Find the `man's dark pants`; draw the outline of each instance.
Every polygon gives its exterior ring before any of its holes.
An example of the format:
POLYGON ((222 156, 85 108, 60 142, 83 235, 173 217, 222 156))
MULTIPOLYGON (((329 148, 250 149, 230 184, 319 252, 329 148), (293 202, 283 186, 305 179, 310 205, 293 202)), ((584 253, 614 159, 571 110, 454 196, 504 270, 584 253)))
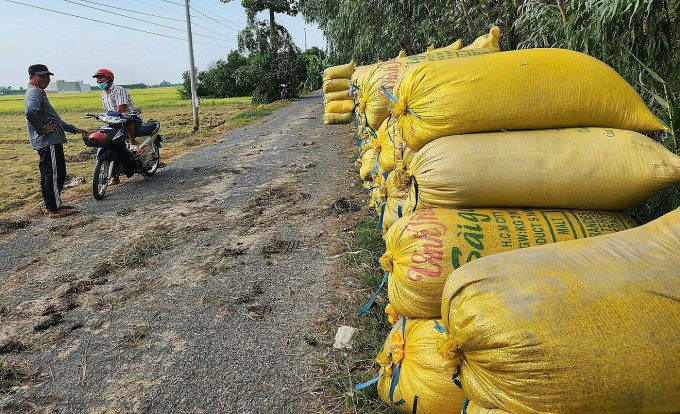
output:
POLYGON ((63 149, 63 144, 55 144, 37 150, 40 158, 39 166, 41 177, 40 183, 42 193, 46 208, 53 212, 62 207, 61 194, 66 178, 66 164, 63 149))

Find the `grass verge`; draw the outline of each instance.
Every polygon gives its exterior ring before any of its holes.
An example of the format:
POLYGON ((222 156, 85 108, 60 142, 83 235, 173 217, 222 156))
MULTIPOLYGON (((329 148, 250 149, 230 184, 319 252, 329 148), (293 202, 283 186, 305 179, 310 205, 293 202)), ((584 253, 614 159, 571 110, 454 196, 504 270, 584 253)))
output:
POLYGON ((373 215, 367 215, 364 209, 364 215, 357 222, 352 231, 348 252, 342 255, 343 267, 346 273, 344 283, 355 288, 356 294, 345 296, 338 295, 335 300, 338 308, 349 309, 351 313, 341 322, 358 329, 351 349, 335 350, 328 355, 328 361, 321 362, 330 368, 323 382, 334 398, 336 409, 340 408, 349 413, 374 414, 393 414, 399 412, 386 405, 379 399, 376 385, 372 385, 359 392, 354 390, 354 385, 370 380, 378 375, 379 367, 374 360, 377 354, 381 351, 391 327, 384 312, 387 301, 387 293, 384 287, 371 309, 362 316, 356 316, 356 311, 366 304, 382 280, 383 273, 378 261, 385 250, 382 232, 377 226, 377 218, 373 215))

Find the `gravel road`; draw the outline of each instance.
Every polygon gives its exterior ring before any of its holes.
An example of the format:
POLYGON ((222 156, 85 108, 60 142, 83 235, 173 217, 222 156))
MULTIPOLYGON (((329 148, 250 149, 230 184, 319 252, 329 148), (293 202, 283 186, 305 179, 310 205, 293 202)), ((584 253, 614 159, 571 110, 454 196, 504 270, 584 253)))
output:
POLYGON ((352 145, 347 126, 323 126, 321 94, 297 100, 264 119, 226 134, 220 142, 196 149, 162 169, 148 181, 137 175, 123 185, 110 188, 106 198, 98 202, 90 198, 75 203, 83 213, 57 220, 34 216, 26 226, 0 235, 0 412, 76 413, 328 413, 317 360, 330 350, 335 331, 328 328, 339 271, 338 252, 342 250, 342 228, 352 225, 347 200, 356 199, 359 192, 350 155, 352 145))

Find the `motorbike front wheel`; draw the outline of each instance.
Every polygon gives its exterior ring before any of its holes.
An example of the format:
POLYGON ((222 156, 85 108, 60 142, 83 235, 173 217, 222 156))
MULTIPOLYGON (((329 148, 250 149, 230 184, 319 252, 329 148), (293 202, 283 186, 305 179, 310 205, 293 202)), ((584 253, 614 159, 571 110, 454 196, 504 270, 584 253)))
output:
POLYGON ((95 167, 93 178, 93 195, 96 200, 102 200, 107 190, 109 184, 110 174, 114 163, 107 160, 98 160, 95 167))

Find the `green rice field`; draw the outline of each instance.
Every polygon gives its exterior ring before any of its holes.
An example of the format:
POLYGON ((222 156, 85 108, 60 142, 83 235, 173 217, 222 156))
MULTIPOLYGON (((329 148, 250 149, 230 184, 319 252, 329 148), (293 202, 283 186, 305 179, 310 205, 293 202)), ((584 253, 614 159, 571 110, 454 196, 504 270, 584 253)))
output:
MULTIPOLYGON (((193 133, 193 116, 190 100, 180 100, 176 87, 136 89, 129 90, 136 107, 140 108, 144 119, 155 119, 161 121, 161 134, 164 138, 164 145, 161 155, 165 162, 195 146, 211 142, 227 131, 270 113, 285 103, 278 102, 269 105, 251 106, 251 97, 200 100, 199 119, 201 131, 193 133)), ((32 210, 38 211, 42 202, 39 183, 38 156, 29 143, 24 112, 24 95, 0 95, 0 171, 4 172, 0 183, 0 219, 32 210)), ((98 113, 103 111, 100 92, 80 93, 55 93, 48 95, 50 102, 64 121, 85 129, 97 129, 102 124, 92 119, 82 119, 86 113, 98 113)), ((65 199, 71 197, 86 196, 90 191, 91 176, 94 168, 94 149, 85 147, 80 135, 66 134, 69 141, 64 147, 67 163, 67 184, 74 180, 84 182, 67 192, 65 199)))

